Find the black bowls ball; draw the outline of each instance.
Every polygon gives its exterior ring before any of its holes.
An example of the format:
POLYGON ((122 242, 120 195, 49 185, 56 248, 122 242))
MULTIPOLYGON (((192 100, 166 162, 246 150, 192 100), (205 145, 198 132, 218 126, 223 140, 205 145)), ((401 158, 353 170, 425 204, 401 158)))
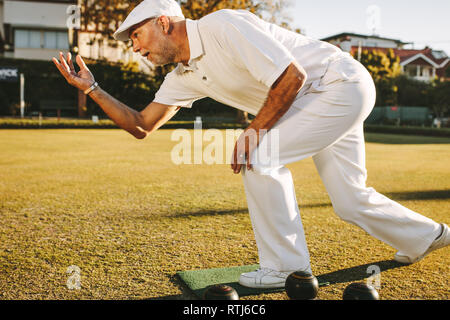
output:
POLYGON ((343 293, 343 300, 379 300, 379 295, 376 289, 373 287, 364 283, 360 282, 356 283, 352 283, 348 285, 345 289, 343 293))
POLYGON ((218 284, 210 286, 206 289, 203 295, 203 299, 206 300, 239 300, 239 296, 235 289, 227 285, 223 284, 218 284))
POLYGON ((285 285, 286 292, 289 298, 293 300, 308 300, 313 299, 317 296, 319 285, 317 278, 311 274, 307 272, 301 271, 295 271, 288 276, 286 280, 285 285))

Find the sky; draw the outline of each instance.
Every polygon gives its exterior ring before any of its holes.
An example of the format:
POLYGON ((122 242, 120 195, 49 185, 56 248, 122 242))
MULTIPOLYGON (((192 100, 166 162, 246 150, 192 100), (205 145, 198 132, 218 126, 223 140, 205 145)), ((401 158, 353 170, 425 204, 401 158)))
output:
POLYGON ((290 25, 301 29, 303 34, 318 39, 344 32, 349 32, 369 35, 374 33, 367 25, 377 26, 376 34, 382 37, 397 39, 406 42, 413 42, 415 47, 411 45, 404 48, 423 49, 426 45, 437 50, 444 50, 450 57, 450 0, 430 0, 426 1, 420 0, 357 0, 291 0, 292 6, 286 12, 291 19, 290 25), (368 7, 372 7, 367 13, 368 7), (379 15, 377 20, 377 11, 379 15))

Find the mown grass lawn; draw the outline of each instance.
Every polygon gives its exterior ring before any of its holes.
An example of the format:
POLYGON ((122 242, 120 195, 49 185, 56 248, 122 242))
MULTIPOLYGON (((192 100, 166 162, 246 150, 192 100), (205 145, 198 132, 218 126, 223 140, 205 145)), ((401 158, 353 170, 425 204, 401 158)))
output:
MULTIPOLYGON (((246 206, 246 201, 240 175, 234 175, 228 165, 174 165, 169 155, 176 142, 170 139, 172 130, 160 130, 145 140, 137 140, 121 130, 63 130, 0 130, 0 299, 191 299, 189 292, 175 275, 177 271, 232 266, 257 263, 257 251, 246 206), (66 284, 69 277, 67 267, 77 265, 81 271, 81 290, 69 290, 66 284)), ((409 266, 400 266, 391 261, 394 249, 369 236, 359 228, 341 221, 333 212, 329 199, 311 160, 288 165, 293 174, 314 273, 330 280, 331 285, 320 289, 318 299, 341 299, 343 289, 351 282, 362 280, 370 275, 366 273, 368 266, 375 264, 382 269, 380 295, 382 299, 449 299, 449 276, 450 252, 448 248, 433 253, 420 263, 409 266)), ((410 208, 440 222, 450 224, 450 139, 368 134, 367 152, 368 184, 410 208)), ((243 298, 246 299, 287 299, 285 292, 243 298)))

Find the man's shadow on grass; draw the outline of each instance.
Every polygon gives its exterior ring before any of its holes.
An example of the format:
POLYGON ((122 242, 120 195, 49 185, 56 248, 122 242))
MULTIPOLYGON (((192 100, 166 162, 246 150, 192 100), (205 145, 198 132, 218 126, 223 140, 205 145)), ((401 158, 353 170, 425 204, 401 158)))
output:
POLYGON ((397 262, 393 260, 384 260, 382 261, 374 262, 362 265, 335 271, 317 276, 318 282, 329 282, 331 286, 333 284, 350 282, 361 281, 366 279, 373 275, 374 270, 381 272, 396 268, 408 266, 408 265, 397 262))
MULTIPOLYGON (((441 200, 450 199, 450 189, 446 189, 442 190, 413 191, 395 192, 380 192, 391 199, 395 201, 402 200, 406 201, 409 200, 441 200)), ((170 217, 176 217, 180 218, 208 216, 245 214, 249 213, 247 208, 236 208, 238 209, 216 210, 209 210, 205 209, 192 212, 176 212, 170 213, 170 217)), ((331 207, 331 202, 323 202, 325 203, 301 204, 300 202, 299 208, 302 209, 326 207, 331 207)))
POLYGON ((394 200, 431 200, 450 199, 450 189, 445 189, 443 190, 438 190, 416 191, 394 192, 389 192, 383 193, 388 197, 394 200))
MULTIPOLYGON (((222 215, 224 216, 229 215, 244 214, 248 214, 248 208, 237 208, 239 209, 217 210, 210 210, 204 209, 193 212, 174 212, 170 214, 171 217, 175 217, 182 218, 190 217, 213 216, 218 216, 222 215)), ((302 209, 306 208, 329 207, 331 206, 331 203, 318 203, 316 204, 312 204, 300 205, 299 207, 302 209)))

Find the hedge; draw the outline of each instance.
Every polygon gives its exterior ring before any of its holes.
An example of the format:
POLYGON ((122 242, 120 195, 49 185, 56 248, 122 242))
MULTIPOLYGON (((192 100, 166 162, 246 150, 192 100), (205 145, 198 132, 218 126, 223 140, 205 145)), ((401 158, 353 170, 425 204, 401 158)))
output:
MULTIPOLYGON (((59 121, 56 119, 44 119, 40 121, 37 119, 0 118, 0 129, 118 129, 119 127, 112 121, 108 119, 102 119, 95 123, 91 120, 83 119, 60 119, 59 121)), ((205 129, 212 128, 222 129, 235 128, 242 128, 245 127, 232 121, 219 121, 218 118, 213 118, 204 120, 201 127, 205 129)), ((194 129, 194 120, 188 121, 170 121, 163 126, 163 128, 168 129, 183 128, 190 129, 194 129)))
MULTIPOLYGON (((95 123, 91 120, 73 119, 62 119, 59 121, 56 119, 43 119, 41 122, 37 119, 2 118, 0 118, 0 129, 36 129, 69 128, 118 129, 117 125, 112 121, 108 119, 102 119, 95 123)), ((450 128, 438 128, 420 127, 373 125, 369 124, 365 124, 364 128, 365 132, 411 135, 433 136, 440 137, 450 137, 450 128)), ((230 118, 209 118, 205 117, 202 126, 204 129, 213 128, 223 129, 232 128, 241 128, 246 127, 236 123, 230 118)), ((181 128, 194 129, 194 120, 186 121, 170 121, 162 127, 167 129, 174 128, 181 128)))
POLYGON ((65 119, 63 118, 58 121, 57 119, 44 119, 40 121, 37 119, 22 119, 6 118, 4 119, 0 119, 0 129, 40 129, 73 128, 94 128, 103 129, 112 128, 117 129, 118 127, 113 121, 109 120, 99 120, 98 123, 94 123, 92 120, 76 119, 65 119))
MULTIPOLYGON (((0 58, 0 66, 17 67, 20 73, 23 73, 25 77, 25 92, 26 112, 39 110, 39 102, 44 99, 77 100, 77 91, 68 85, 61 77, 51 61, 43 61, 0 58)), ((17 114, 20 96, 20 89, 19 82, 0 82, 0 115, 12 115, 17 114)))
POLYGON ((383 133, 395 134, 412 135, 431 136, 440 137, 450 137, 450 128, 434 128, 426 127, 404 126, 394 126, 378 125, 364 124, 364 132, 383 133))

